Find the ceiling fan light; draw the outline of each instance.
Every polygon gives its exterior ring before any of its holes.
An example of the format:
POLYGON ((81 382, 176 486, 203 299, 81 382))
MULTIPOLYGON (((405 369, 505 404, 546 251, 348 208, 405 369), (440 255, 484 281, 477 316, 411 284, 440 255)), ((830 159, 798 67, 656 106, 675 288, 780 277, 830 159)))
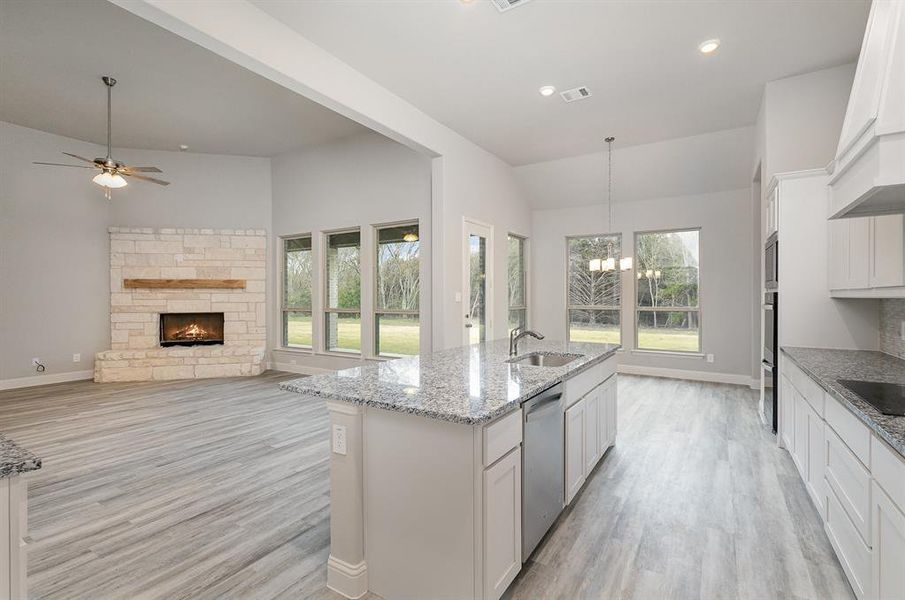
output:
POLYGON ((411 243, 415 242, 419 240, 418 234, 414 232, 408 232, 403 235, 403 241, 411 243))
POLYGON ((598 272, 602 270, 602 262, 600 258, 596 259, 591 259, 589 262, 589 271, 594 272, 598 272))
POLYGON ((616 266, 616 261, 614 257, 609 257, 603 261, 602 266, 602 270, 608 272, 615 270, 616 266))
POLYGON ((115 189, 124 187, 129 184, 122 176, 117 173, 112 173, 104 171, 97 175, 91 180, 102 187, 115 189))

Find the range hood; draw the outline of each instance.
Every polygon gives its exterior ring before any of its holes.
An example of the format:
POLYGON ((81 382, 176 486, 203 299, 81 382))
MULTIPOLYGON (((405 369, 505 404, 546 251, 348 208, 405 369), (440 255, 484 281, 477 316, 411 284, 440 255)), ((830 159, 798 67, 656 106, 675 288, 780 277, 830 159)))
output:
POLYGON ((905 213, 905 0, 889 0, 881 2, 873 1, 835 158, 831 165, 829 218, 842 218, 905 213))

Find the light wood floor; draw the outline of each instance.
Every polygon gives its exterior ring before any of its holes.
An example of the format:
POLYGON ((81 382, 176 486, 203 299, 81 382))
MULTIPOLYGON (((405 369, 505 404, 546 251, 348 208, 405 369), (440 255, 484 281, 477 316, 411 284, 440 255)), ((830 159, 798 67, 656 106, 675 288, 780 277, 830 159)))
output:
MULTIPOLYGON (((276 384, 290 375, 271 373, 255 378, 140 384, 96 384, 84 382, 0 393, 0 430, 44 458, 44 468, 33 476, 29 490, 30 516, 29 584, 32 598, 339 598, 324 588, 329 540, 327 415, 322 403, 279 391, 276 384)), ((514 599, 563 598, 853 598, 790 458, 758 426, 753 393, 739 387, 621 376, 618 442, 506 594, 514 599)))

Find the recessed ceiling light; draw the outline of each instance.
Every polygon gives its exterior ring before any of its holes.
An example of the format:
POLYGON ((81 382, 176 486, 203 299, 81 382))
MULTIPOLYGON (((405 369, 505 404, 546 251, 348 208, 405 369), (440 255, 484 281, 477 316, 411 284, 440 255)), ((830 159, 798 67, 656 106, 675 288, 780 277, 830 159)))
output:
POLYGON ((547 86, 542 86, 539 90, 539 92, 542 96, 547 97, 552 96, 556 91, 556 87, 549 85, 545 85, 547 86))
POLYGON ((712 53, 718 49, 720 45, 720 39, 711 39, 703 42, 698 46, 699 51, 704 54, 708 54, 712 53))

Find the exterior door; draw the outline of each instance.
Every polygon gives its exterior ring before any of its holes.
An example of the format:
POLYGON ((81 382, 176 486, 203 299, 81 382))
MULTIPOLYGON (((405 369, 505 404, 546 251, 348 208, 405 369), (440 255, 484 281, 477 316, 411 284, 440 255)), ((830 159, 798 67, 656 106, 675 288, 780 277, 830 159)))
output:
POLYGON ((464 225, 463 300, 464 329, 463 341, 466 345, 478 343, 492 339, 492 297, 493 285, 492 262, 492 227, 465 219, 464 225))

